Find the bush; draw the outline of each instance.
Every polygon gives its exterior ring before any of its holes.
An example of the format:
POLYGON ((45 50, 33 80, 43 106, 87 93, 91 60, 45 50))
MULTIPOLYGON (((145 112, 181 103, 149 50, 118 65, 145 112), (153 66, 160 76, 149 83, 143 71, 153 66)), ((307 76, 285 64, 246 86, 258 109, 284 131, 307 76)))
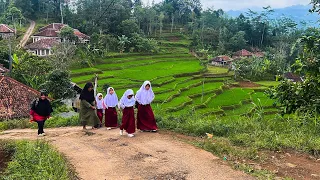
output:
POLYGON ((62 99, 71 98, 75 96, 76 94, 75 89, 74 91, 71 83, 70 76, 68 71, 60 70, 55 70, 48 75, 48 78, 46 82, 43 87, 47 89, 48 92, 50 92, 51 97, 57 100, 62 99))
POLYGON ((14 143, 14 152, 12 161, 8 165, 7 170, 4 172, 5 176, 1 177, 0 178, 5 180, 18 179, 57 179, 64 180, 75 179, 74 175, 70 170, 66 161, 65 158, 46 142, 42 141, 30 142, 25 141, 22 141, 14 143))
POLYGON ((160 52, 160 47, 159 49, 158 42, 156 40, 152 39, 144 38, 140 35, 136 33, 134 33, 130 39, 130 47, 132 47, 135 49, 132 51, 137 52, 152 53, 156 53, 160 52))

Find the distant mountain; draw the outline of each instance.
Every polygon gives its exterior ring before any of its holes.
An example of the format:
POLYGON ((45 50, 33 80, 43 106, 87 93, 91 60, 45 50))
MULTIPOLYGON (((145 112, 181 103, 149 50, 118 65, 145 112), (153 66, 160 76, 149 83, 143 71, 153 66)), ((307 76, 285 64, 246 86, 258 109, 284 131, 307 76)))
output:
MULTIPOLYGON (((309 5, 294 5, 296 6, 285 7, 287 8, 274 9, 275 11, 271 17, 276 19, 282 17, 282 16, 289 17, 295 21, 301 28, 302 24, 301 22, 305 22, 307 25, 308 26, 316 26, 318 27, 320 23, 318 22, 320 19, 320 15, 319 15, 316 13, 310 13, 309 10, 312 7, 309 5)), ((238 17, 242 12, 245 16, 247 11, 249 10, 242 10, 236 11, 230 10, 232 11, 227 11, 227 14, 232 17, 238 17)), ((259 10, 253 10, 258 12, 262 10, 261 9, 259 10)))

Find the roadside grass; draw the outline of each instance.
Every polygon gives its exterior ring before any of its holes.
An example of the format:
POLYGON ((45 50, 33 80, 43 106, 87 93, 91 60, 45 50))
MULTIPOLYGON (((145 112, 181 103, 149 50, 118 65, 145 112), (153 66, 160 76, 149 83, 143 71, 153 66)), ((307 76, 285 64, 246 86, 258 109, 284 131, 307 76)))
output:
POLYGON ((252 147, 261 150, 265 149, 270 150, 293 149, 299 151, 307 152, 319 157, 320 147, 320 137, 319 133, 320 127, 320 123, 315 123, 308 117, 299 117, 295 116, 291 117, 283 117, 279 115, 266 116, 257 111, 253 116, 237 116, 237 118, 233 118, 232 116, 226 116, 222 118, 219 116, 202 116, 202 114, 190 110, 187 112, 179 115, 175 114, 174 116, 169 114, 167 115, 161 114, 160 110, 156 116, 159 127, 193 136, 205 136, 206 133, 210 133, 217 137, 221 137, 228 138, 232 144, 232 145, 242 147, 252 147))
MULTIPOLYGON (((61 127, 76 126, 80 125, 79 117, 78 116, 74 116, 69 118, 65 118, 58 116, 54 116, 48 120, 46 120, 45 124, 45 128, 54 128, 61 127)), ((0 124, 0 132, 5 130, 14 129, 22 129, 29 128, 36 129, 37 127, 37 123, 35 122, 31 123, 30 124, 29 119, 13 119, 15 120, 1 121, 0 124)))
POLYGON ((58 179, 63 180, 78 179, 74 170, 72 166, 67 162, 66 158, 62 155, 54 148, 45 141, 37 140, 39 141, 10 141, 0 142, 3 148, 13 153, 11 161, 8 164, 7 168, 0 178, 2 180, 27 179, 58 179))

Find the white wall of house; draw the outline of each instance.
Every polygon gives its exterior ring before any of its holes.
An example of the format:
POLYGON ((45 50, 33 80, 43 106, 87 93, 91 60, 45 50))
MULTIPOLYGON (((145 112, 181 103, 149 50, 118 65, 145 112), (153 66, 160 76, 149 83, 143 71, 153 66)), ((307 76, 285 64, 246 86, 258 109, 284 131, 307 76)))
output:
POLYGON ((54 39, 60 40, 60 38, 58 37, 52 37, 38 36, 32 36, 33 40, 33 44, 34 43, 42 39, 51 39, 56 38, 54 39))
POLYGON ((28 52, 33 53, 35 55, 42 57, 52 55, 52 50, 50 49, 36 49, 34 50, 28 50, 28 52))
POLYGON ((0 33, 0 36, 4 39, 8 39, 9 37, 13 37, 14 35, 14 33, 0 33))

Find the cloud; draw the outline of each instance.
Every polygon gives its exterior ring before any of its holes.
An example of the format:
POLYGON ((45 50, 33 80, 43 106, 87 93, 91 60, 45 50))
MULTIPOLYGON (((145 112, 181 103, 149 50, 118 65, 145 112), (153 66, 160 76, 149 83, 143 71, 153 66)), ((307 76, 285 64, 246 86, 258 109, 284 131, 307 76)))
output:
MULTIPOLYGON (((218 9, 220 8, 224 10, 241 10, 251 8, 259 8, 264 7, 269 5, 273 8, 281 8, 299 4, 306 5, 310 3, 310 0, 200 0, 204 9, 214 7, 214 9, 218 9)), ((143 0, 144 4, 147 4, 148 1, 151 5, 152 0, 143 0)), ((163 0, 155 0, 155 3, 161 2, 163 0)))

